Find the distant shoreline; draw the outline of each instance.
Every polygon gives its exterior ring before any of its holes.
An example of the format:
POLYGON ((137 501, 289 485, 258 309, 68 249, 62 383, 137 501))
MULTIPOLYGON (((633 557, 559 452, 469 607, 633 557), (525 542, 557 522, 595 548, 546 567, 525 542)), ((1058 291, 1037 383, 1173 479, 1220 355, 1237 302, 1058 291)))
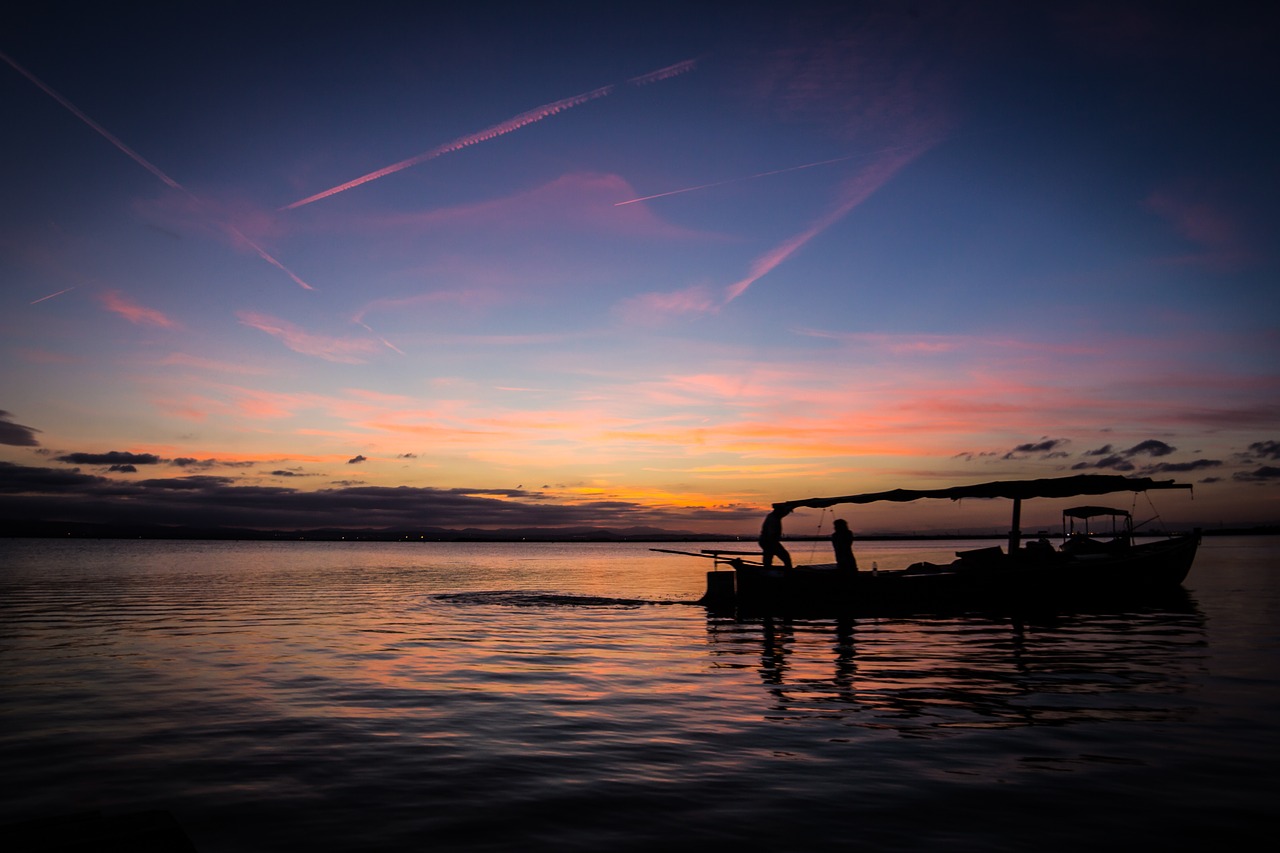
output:
MULTIPOLYGON (((211 541, 300 541, 435 542, 660 543, 733 542, 754 543, 754 534, 724 535, 650 529, 613 530, 597 528, 558 529, 554 528, 489 530, 424 528, 416 530, 396 529, 351 529, 259 530, 244 528, 204 528, 149 525, 116 525, 76 522, 54 522, 38 520, 0 520, 0 538, 83 539, 133 539, 211 541)), ((856 537, 861 541, 988 540, 1008 538, 1007 531, 973 532, 936 532, 870 533, 856 537)), ((1280 535, 1280 524, 1233 527, 1201 528, 1204 536, 1257 536, 1280 535)), ((786 536, 787 542, 825 541, 827 536, 786 536)), ((1183 531, 1153 530, 1139 535, 1157 537, 1183 531)), ((1037 535, 1042 531, 1027 529, 1022 535, 1037 535)))

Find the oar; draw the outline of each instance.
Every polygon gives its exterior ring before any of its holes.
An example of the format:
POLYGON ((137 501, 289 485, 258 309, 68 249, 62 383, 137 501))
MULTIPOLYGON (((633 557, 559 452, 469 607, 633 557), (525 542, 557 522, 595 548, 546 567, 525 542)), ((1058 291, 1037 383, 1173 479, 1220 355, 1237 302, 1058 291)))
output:
POLYGON ((719 559, 711 554, 698 553, 685 551, 657 548, 651 548, 648 550, 655 552, 667 553, 691 556, 712 559, 719 559))
POLYGON ((723 554, 754 554, 758 552, 724 552, 698 553, 678 550, 657 548, 650 548, 649 551, 683 555, 715 560, 721 563, 739 562, 748 565, 763 565, 759 562, 739 559, 735 560, 726 559, 723 554))

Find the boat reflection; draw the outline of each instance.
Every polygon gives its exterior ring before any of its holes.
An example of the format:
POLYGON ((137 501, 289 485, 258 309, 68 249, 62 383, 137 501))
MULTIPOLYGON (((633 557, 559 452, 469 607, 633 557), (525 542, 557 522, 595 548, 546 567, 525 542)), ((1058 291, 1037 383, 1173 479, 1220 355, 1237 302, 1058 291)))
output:
POLYGON ((1082 612, 1019 618, 988 616, 918 619, 793 618, 708 616, 707 634, 712 667, 755 671, 770 700, 764 716, 777 720, 832 718, 849 725, 894 729, 904 736, 938 736, 948 729, 999 728, 1064 725, 1104 721, 1154 721, 1180 718, 1191 712, 1188 694, 1195 676, 1203 672, 1207 646, 1204 616, 1185 591, 1156 605, 1110 612, 1082 612))

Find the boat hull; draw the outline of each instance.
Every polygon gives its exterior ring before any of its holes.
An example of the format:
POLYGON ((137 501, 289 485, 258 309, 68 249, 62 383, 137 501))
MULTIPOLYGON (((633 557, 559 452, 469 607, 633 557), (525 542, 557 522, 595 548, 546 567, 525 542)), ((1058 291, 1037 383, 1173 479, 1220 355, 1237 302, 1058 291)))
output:
POLYGON ((1177 590, 1189 572, 1201 538, 1198 533, 1106 552, 1072 555, 1055 552, 1042 555, 1020 554, 1012 559, 997 548, 962 553, 949 565, 919 564, 904 570, 877 572, 843 572, 831 566, 766 567, 738 560, 732 561, 733 584, 729 584, 724 571, 708 573, 708 593, 703 602, 714 608, 754 612, 817 611, 875 615, 880 614, 1005 610, 1072 606, 1154 596, 1177 590))

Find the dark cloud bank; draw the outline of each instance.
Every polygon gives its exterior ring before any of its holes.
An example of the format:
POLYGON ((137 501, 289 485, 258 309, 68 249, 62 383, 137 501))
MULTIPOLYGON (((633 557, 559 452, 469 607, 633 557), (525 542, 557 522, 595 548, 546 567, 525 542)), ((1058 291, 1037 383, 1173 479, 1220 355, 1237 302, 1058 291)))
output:
POLYGON ((20 424, 12 422, 10 412, 0 410, 0 444, 24 447, 39 447, 39 442, 35 436, 40 430, 20 424))
MULTIPOLYGON (((118 529, 165 528, 255 531, 393 531, 407 535, 500 530, 506 533, 588 531, 638 537, 663 534, 691 536, 685 528, 729 524, 749 534, 758 522, 757 508, 738 506, 652 508, 624 501, 601 500, 578 504, 559 504, 537 490, 368 486, 357 481, 334 482, 329 488, 305 491, 284 485, 247 484, 238 477, 193 472, 222 468, 243 468, 254 463, 222 463, 214 459, 166 459, 153 454, 122 451, 54 453, 35 451, 69 466, 90 466, 100 473, 86 473, 80 467, 50 468, 0 462, 0 520, 10 534, 24 534, 23 523, 41 522, 104 525, 118 529), (140 479, 107 477, 111 473, 133 473, 151 465, 182 468, 183 476, 140 479)), ((1056 460, 1059 471, 1101 470, 1146 476, 1199 474, 1229 467, 1232 481, 1255 484, 1280 484, 1280 441, 1257 441, 1228 461, 1201 458, 1175 462, 1176 447, 1152 438, 1120 450, 1108 445, 1080 452, 1071 464, 1067 439, 1045 437, 1007 450, 957 454, 957 458, 1056 460)), ((0 443, 39 447, 32 428, 13 423, 0 411, 0 443)), ((319 476, 278 468, 269 475, 279 479, 319 476)), ((357 454, 348 463, 356 466, 367 459, 357 454)), ((1221 477, 1201 477, 1200 483, 1216 482, 1221 477)))
MULTIPOLYGON (((665 511, 622 501, 599 501, 570 505, 554 503, 538 493, 519 489, 440 489, 424 487, 353 486, 307 491, 282 486, 240 485, 232 477, 203 475, 135 480, 121 480, 82 471, 25 466, 0 461, 0 518, 133 526, 146 525, 267 530, 312 530, 326 528, 394 529, 408 532, 473 528, 533 529, 604 528, 615 531, 663 528, 671 530, 711 521, 742 523, 745 530, 758 520, 756 509, 735 508, 665 511)), ((115 454, 68 454, 66 458, 92 455, 94 464, 121 465, 115 454)))

